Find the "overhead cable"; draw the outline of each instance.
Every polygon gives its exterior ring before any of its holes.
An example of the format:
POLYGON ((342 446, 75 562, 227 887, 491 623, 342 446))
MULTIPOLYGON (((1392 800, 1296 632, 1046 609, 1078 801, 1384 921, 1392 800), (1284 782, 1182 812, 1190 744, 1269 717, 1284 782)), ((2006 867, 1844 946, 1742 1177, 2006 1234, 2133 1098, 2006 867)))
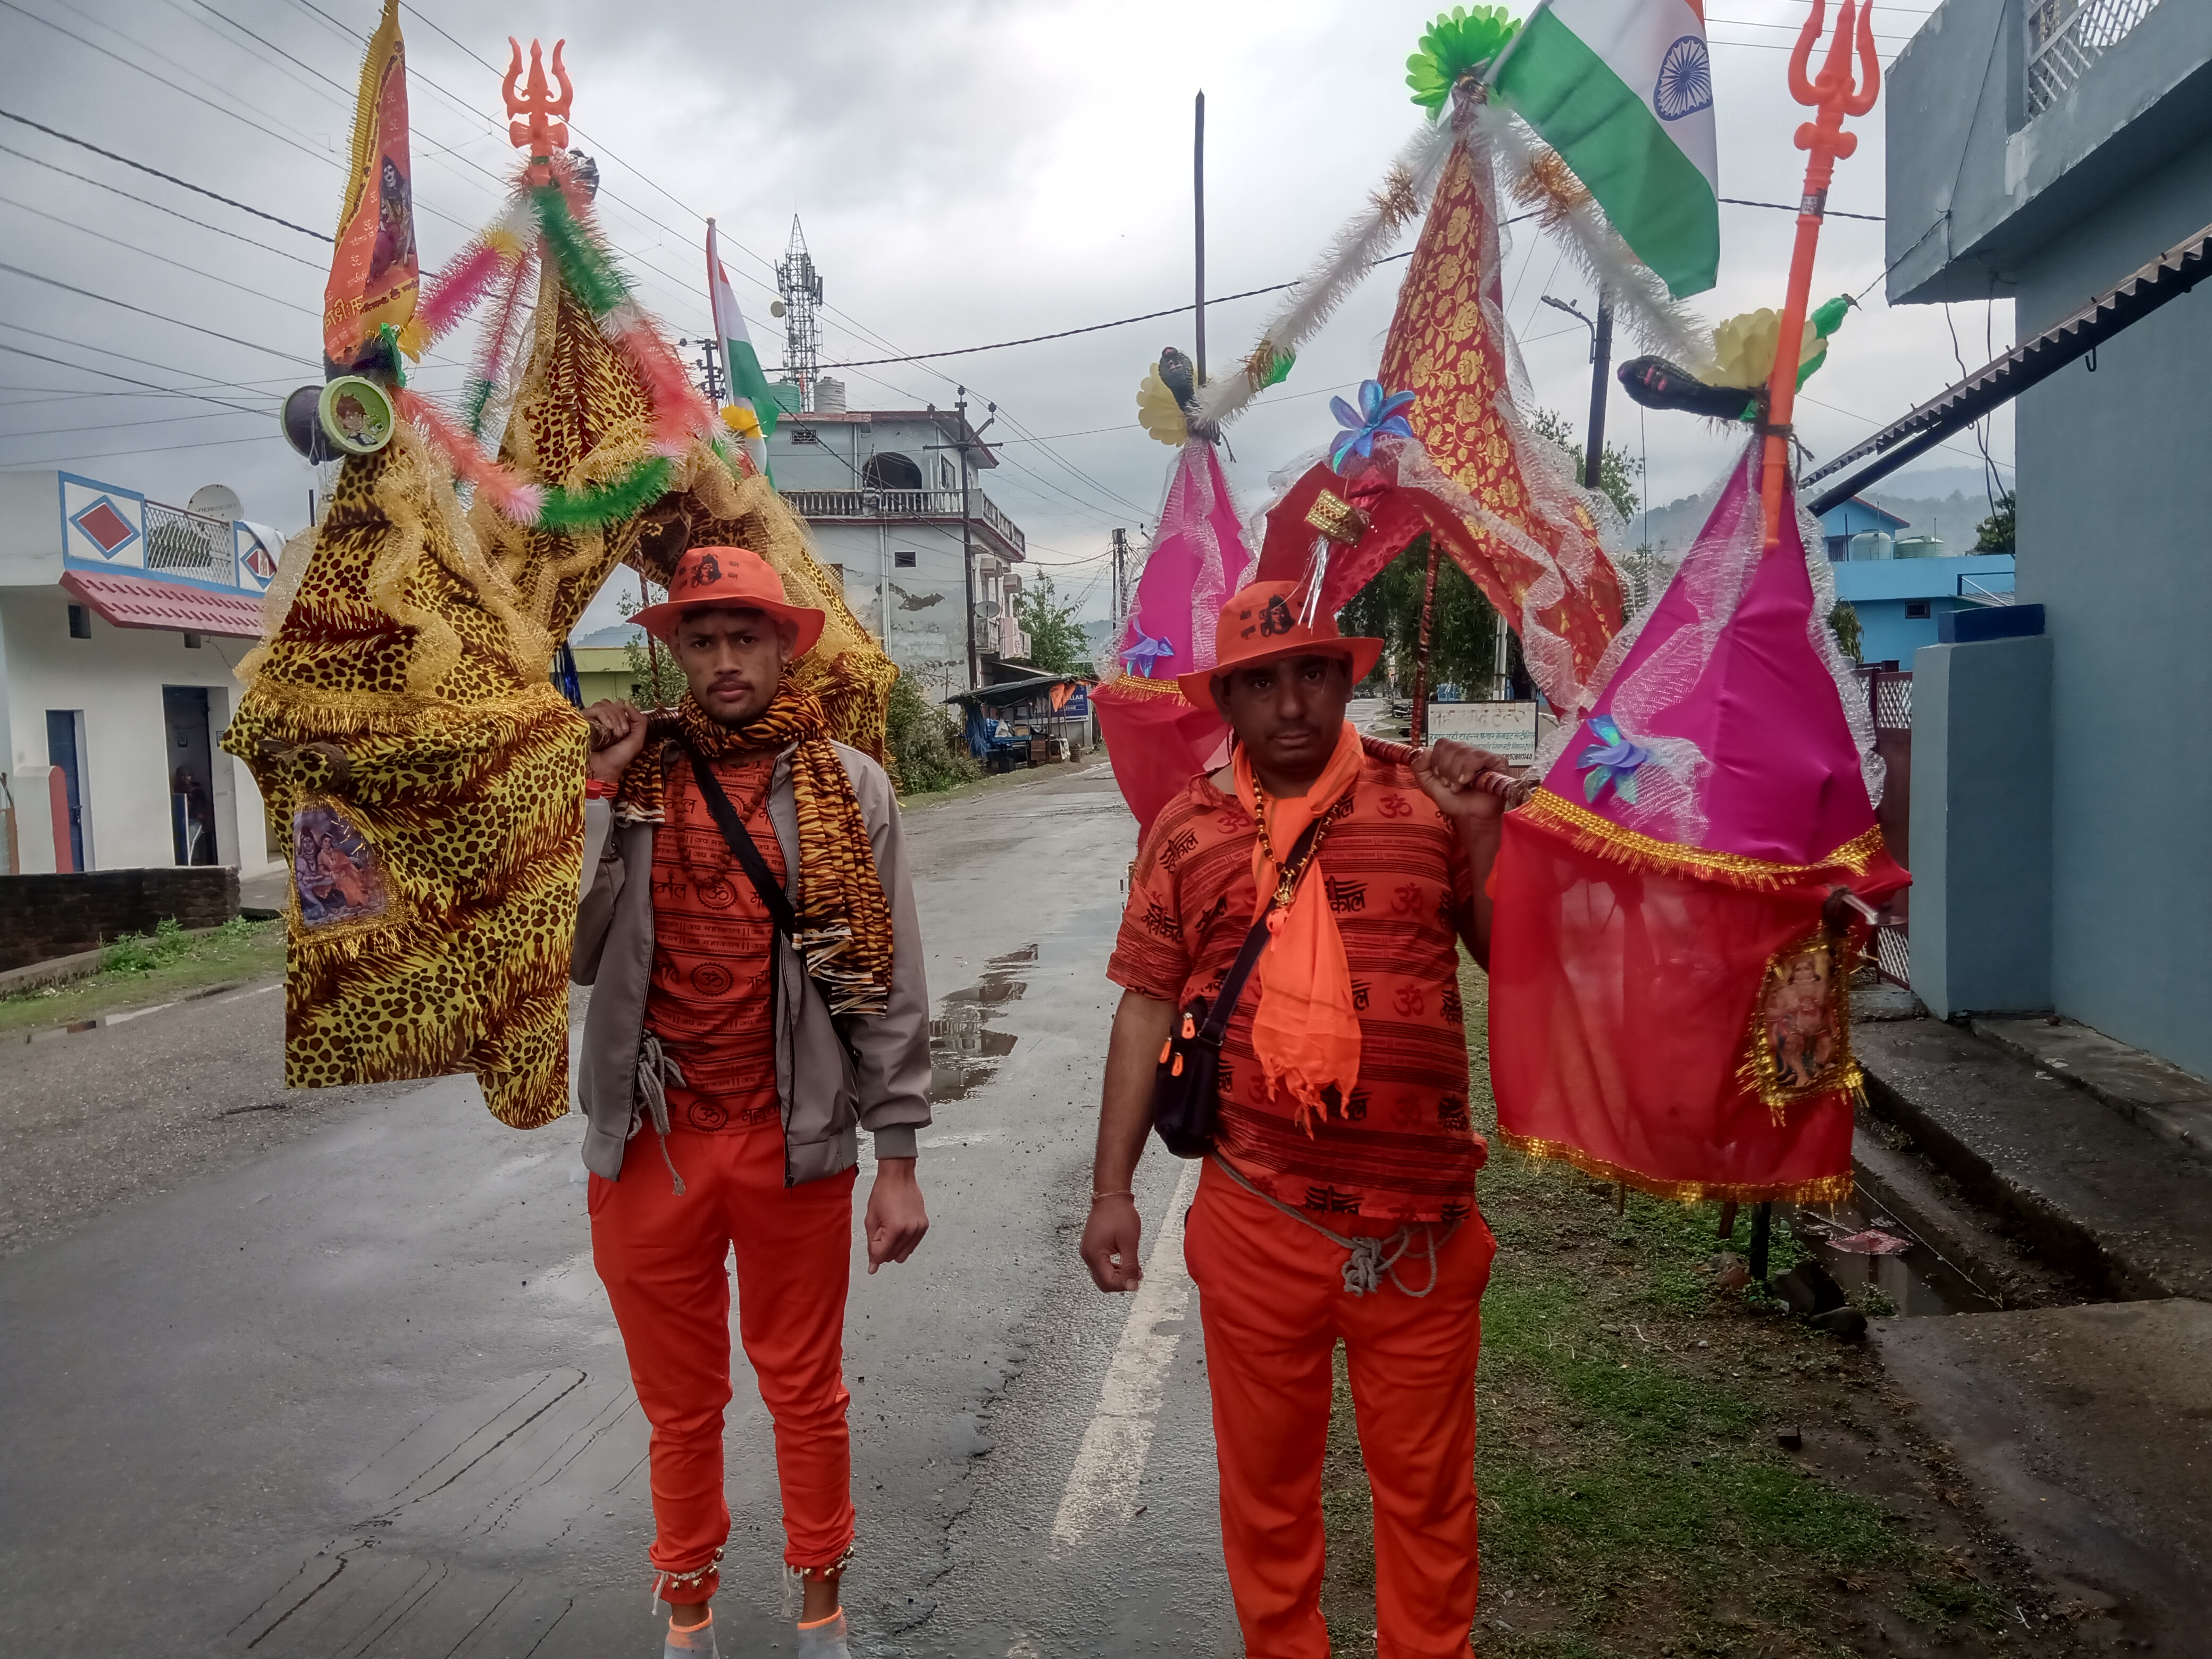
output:
POLYGON ((11 120, 170 183, 321 241, 334 244, 336 239, 190 182, 162 171, 1 107, 0 118, 11 120))
POLYGON ((184 329, 310 368, 320 373, 322 366, 319 362, 140 307, 4 262, 0 262, 1 270, 153 319, 170 327, 184 329))

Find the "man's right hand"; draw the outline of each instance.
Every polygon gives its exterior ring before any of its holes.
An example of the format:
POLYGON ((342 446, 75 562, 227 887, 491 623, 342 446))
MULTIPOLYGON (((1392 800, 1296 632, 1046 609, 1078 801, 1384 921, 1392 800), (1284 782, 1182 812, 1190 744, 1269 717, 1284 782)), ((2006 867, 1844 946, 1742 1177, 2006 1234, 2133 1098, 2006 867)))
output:
POLYGON ((592 752, 587 762, 588 775, 592 780, 609 785, 616 784, 645 744, 650 726, 645 715, 625 700, 606 700, 592 705, 583 712, 591 729, 592 752))
POLYGON ((1083 1235, 1080 1254, 1097 1288, 1107 1292, 1135 1291, 1142 1279, 1142 1269, 1139 1249, 1143 1223, 1133 1200, 1123 1194, 1098 1199, 1093 1206, 1083 1235))

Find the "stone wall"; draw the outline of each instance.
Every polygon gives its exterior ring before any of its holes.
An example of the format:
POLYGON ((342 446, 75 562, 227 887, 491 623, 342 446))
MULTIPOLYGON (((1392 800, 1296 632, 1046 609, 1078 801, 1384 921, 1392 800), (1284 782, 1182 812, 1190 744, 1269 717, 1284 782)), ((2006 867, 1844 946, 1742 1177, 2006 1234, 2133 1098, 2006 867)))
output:
POLYGON ((240 913, 239 876, 234 868, 201 866, 128 868, 69 874, 0 876, 0 971, 96 948, 126 933, 151 932, 162 919, 173 917, 185 928, 216 927, 240 913))

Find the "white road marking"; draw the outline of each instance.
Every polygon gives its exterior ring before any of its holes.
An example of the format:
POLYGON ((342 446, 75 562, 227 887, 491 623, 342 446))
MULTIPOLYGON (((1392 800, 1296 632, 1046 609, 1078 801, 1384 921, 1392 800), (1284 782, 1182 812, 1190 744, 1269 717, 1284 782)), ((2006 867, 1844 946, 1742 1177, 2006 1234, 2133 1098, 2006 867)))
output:
POLYGON ((166 1010, 177 1005, 173 1001, 106 1016, 99 1022, 103 1026, 112 1026, 166 1010))
POLYGON ((1187 1163, 1152 1250, 1102 1389, 1098 1407, 1084 1436, 1054 1522, 1054 1542, 1073 1547, 1103 1524, 1127 1520, 1154 1436, 1166 1370, 1174 1357, 1181 1331, 1167 1328, 1185 1316, 1193 1286, 1182 1259, 1182 1222, 1194 1189, 1199 1164, 1187 1163))
POLYGON ((219 1006, 225 1006, 240 1000, 283 988, 284 981, 279 981, 273 983, 243 992, 222 999, 219 1006))

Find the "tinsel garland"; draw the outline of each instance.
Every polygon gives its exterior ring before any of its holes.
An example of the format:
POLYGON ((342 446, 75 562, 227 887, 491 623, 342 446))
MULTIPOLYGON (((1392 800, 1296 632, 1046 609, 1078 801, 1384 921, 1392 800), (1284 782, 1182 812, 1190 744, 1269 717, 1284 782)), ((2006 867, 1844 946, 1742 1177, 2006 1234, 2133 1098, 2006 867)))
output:
POLYGON ((562 177, 549 185, 520 187, 499 222, 486 231, 431 282, 418 319, 426 342, 447 332, 506 277, 500 303, 464 392, 464 416, 459 425, 431 401, 405 388, 404 374, 395 374, 397 405, 453 469, 514 522, 550 529, 580 531, 635 514, 672 487, 673 461, 696 437, 713 441, 714 416, 678 357, 631 295, 629 283, 578 207, 589 201, 562 177), (653 453, 611 480, 575 489, 528 483, 481 449, 480 443, 510 344, 527 272, 532 231, 566 286, 586 307, 604 336, 619 349, 641 380, 653 421, 653 453))

